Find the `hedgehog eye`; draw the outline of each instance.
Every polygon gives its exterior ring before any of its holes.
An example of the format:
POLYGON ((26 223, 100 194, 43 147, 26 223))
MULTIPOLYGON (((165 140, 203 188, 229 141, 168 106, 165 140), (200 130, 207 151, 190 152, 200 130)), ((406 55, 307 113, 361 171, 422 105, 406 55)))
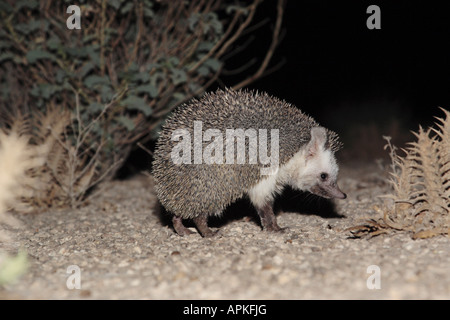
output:
POLYGON ((322 181, 323 181, 327 180, 328 176, 328 174, 326 173, 321 173, 320 177, 322 181))

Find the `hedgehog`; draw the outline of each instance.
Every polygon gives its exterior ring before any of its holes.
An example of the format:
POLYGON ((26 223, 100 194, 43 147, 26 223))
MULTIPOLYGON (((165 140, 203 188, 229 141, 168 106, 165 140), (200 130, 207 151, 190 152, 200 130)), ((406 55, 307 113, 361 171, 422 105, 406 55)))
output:
POLYGON ((346 194, 341 191, 337 183, 338 166, 334 155, 342 146, 336 133, 321 126, 313 119, 291 104, 263 92, 248 90, 219 89, 215 92, 207 93, 198 99, 195 98, 175 109, 163 125, 155 148, 152 172, 155 180, 156 193, 160 202, 172 216, 173 229, 181 236, 193 233, 183 225, 183 219, 192 219, 201 236, 209 237, 218 233, 208 228, 208 217, 213 216, 220 216, 229 205, 241 198, 248 197, 258 213, 263 230, 272 231, 284 231, 277 223, 273 208, 274 199, 287 186, 326 198, 346 199, 346 194))

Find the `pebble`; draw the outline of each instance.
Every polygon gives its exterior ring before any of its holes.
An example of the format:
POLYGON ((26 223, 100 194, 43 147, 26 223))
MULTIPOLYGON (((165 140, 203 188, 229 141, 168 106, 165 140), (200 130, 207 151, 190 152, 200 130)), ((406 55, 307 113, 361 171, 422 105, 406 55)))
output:
POLYGON ((137 246, 133 248, 134 252, 140 255, 142 253, 142 249, 138 246, 137 246))

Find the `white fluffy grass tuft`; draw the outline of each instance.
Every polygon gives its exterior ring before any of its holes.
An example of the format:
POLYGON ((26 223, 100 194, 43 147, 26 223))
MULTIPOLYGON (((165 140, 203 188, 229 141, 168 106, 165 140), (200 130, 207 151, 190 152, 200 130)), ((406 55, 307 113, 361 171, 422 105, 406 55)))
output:
MULTIPOLYGON (((20 224, 17 219, 13 218, 8 212, 23 195, 25 191, 24 183, 30 179, 26 175, 26 171, 43 164, 43 159, 37 152, 37 148, 29 145, 29 139, 23 135, 19 135, 14 129, 8 133, 0 130, 0 225, 5 224, 14 227, 19 227, 20 224)), ((0 242, 3 238, 7 238, 5 233, 0 228, 0 242)))

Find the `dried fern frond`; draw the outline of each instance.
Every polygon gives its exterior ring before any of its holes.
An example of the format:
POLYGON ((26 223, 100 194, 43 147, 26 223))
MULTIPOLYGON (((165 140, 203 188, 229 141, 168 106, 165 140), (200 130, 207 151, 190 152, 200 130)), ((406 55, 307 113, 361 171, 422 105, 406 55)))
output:
POLYGON ((385 223, 381 220, 367 219, 362 224, 345 229, 345 230, 350 232, 353 238, 366 238, 370 239, 371 238, 379 235, 388 233, 390 230, 390 226, 385 223))
POLYGON ((414 132, 417 141, 409 143, 404 151, 406 155, 401 157, 391 151, 393 166, 392 177, 390 181, 393 187, 393 194, 386 196, 393 200, 393 206, 385 208, 383 220, 388 225, 395 229, 413 231, 413 238, 422 237, 429 237, 440 234, 447 234, 450 227, 450 113, 443 109, 446 119, 438 118, 437 129, 433 128, 425 130, 420 126, 418 132, 414 132))
POLYGON ((47 114, 43 114, 37 111, 33 113, 32 123, 29 134, 33 136, 30 140, 30 146, 46 160, 42 165, 31 169, 27 171, 28 180, 23 184, 26 192, 22 197, 20 203, 17 203, 14 209, 19 212, 40 211, 50 207, 58 207, 63 205, 67 202, 59 184, 58 181, 67 174, 67 156, 59 141, 64 138, 64 132, 70 121, 70 112, 56 108, 48 108, 47 114))
POLYGON ((440 109, 445 112, 446 119, 438 118, 436 119, 440 122, 436 124, 439 130, 433 129, 439 141, 437 146, 439 155, 438 159, 440 170, 441 181, 443 186, 443 197, 450 200, 450 119, 450 112, 442 108, 440 109))

